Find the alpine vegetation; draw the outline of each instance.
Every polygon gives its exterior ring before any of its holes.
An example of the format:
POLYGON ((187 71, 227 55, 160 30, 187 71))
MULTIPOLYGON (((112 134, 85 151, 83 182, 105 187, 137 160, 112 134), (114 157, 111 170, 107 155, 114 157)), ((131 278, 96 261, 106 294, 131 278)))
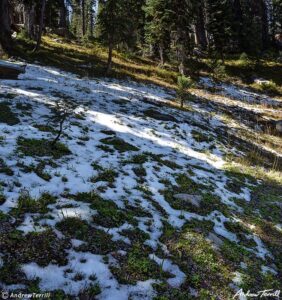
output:
POLYGON ((246 299, 250 297, 278 299, 282 289, 282 115, 281 1, 249 0, 234 1, 228 0, 67 0, 38 0, 34 1, 2 0, 0 6, 0 298, 91 299, 111 300, 246 299))

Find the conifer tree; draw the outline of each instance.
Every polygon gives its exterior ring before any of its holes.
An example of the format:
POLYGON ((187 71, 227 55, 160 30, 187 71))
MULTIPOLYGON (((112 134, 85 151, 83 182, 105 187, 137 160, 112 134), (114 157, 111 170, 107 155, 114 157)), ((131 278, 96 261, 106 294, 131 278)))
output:
POLYGON ((92 38, 94 34, 94 23, 95 13, 94 8, 96 4, 96 0, 87 0, 86 5, 86 29, 88 38, 92 38))
POLYGON ((273 30, 273 34, 281 34, 282 30, 282 0, 273 0, 273 25, 272 23, 273 30))
POLYGON ((126 44, 127 47, 133 50, 136 50, 143 47, 145 43, 145 12, 143 9, 144 5, 145 7, 146 0, 128 0, 128 5, 130 8, 130 13, 128 17, 130 18, 131 27, 127 37, 126 44))
POLYGON ((241 2, 242 12, 242 50, 247 53, 254 56, 258 56, 261 51, 263 46, 262 41, 262 21, 261 16, 254 10, 258 7, 258 3, 251 5, 249 0, 244 0, 241 2))
POLYGON ((175 46, 177 53, 177 58, 181 65, 185 66, 185 60, 188 56, 192 54, 193 49, 195 45, 195 40, 193 32, 194 31, 193 26, 195 22, 196 18, 195 12, 197 8, 195 0, 176 0, 171 3, 172 18, 171 16, 171 31, 173 35, 175 46))
POLYGON ((72 3, 72 11, 71 26, 71 30, 75 37, 81 37, 82 35, 82 28, 81 9, 81 5, 80 0, 73 0, 72 3))
POLYGON ((128 1, 124 0, 107 0, 105 1, 100 1, 100 9, 98 19, 99 28, 101 36, 108 46, 108 50, 107 73, 111 72, 112 66, 112 62, 113 50, 116 45, 127 40, 127 35, 130 31, 132 24, 130 16, 130 8, 128 5, 128 1))
POLYGON ((161 65, 163 65, 165 60, 165 53, 168 49, 170 44, 170 31, 172 19, 171 0, 147 0, 146 4, 144 9, 146 14, 145 35, 146 40, 147 44, 158 49, 160 58, 161 65))
POLYGON ((206 30, 205 13, 206 15, 205 6, 205 0, 198 0, 200 1, 195 1, 195 5, 194 3, 195 9, 195 13, 194 17, 195 19, 195 35, 197 46, 202 50, 206 50, 208 44, 206 30))
POLYGON ((9 9, 9 5, 8 0, 4 0, 0 1, 0 55, 2 51, 9 52, 12 50, 11 28, 10 25, 9 9))
POLYGON ((215 54, 220 56, 223 62, 224 60, 224 53, 227 49, 230 44, 231 30, 231 6, 229 0, 207 0, 207 17, 208 15, 207 27, 209 34, 209 39, 210 51, 215 53, 215 54))

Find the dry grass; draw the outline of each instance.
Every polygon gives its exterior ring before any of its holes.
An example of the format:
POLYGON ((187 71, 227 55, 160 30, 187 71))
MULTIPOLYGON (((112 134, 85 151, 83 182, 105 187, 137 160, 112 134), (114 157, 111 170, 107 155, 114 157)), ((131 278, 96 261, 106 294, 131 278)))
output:
MULTIPOLYGON (((77 73, 83 76, 91 76, 96 77, 105 75, 107 56, 107 48, 97 42, 91 42, 84 44, 62 38, 55 35, 43 36, 41 49, 35 54, 30 51, 33 49, 34 44, 30 41, 23 39, 18 39, 16 49, 16 55, 24 58, 29 61, 37 60, 42 63, 60 68, 77 73), (90 68, 81 67, 81 66, 91 64, 90 68)), ((175 89, 177 84, 178 69, 177 64, 172 63, 168 63, 163 67, 159 67, 159 61, 130 54, 118 51, 114 51, 113 59, 114 65, 112 77, 123 78, 130 77, 135 80, 159 85, 167 88, 171 88, 175 89)), ((282 64, 271 61, 262 60, 260 65, 257 68, 252 60, 247 66, 237 59, 226 59, 226 67, 226 81, 235 82, 243 86, 252 88, 251 84, 244 83, 244 78, 256 74, 256 76, 271 80, 277 85, 277 89, 281 94, 282 90, 281 86, 282 82, 281 76, 282 64)), ((209 75, 209 69, 207 66, 208 60, 199 60, 191 59, 187 66, 193 76, 197 73, 200 75, 209 75)))
MULTIPOLYGON (((84 45, 58 37, 54 35, 43 36, 42 45, 39 51, 35 54, 31 52, 32 44, 30 41, 22 40, 18 40, 17 50, 17 55, 22 57, 28 61, 32 61, 36 60, 44 64, 50 65, 61 68, 67 71, 74 72, 82 76, 96 77, 105 75, 107 56, 107 48, 96 42, 90 43, 84 45)), ((113 60, 114 64, 112 75, 110 76, 118 78, 125 78, 129 77, 133 79, 147 83, 157 84, 167 88, 176 88, 177 74, 172 65, 167 65, 161 69, 157 62, 149 59, 125 54, 114 50, 113 60)))
MULTIPOLYGON (((33 45, 30 41, 19 39, 16 51, 18 55, 31 62, 36 60, 44 64, 54 66, 83 76, 96 77, 105 75, 107 56, 107 48, 96 42, 84 44, 62 38, 55 35, 49 35, 43 37, 41 49, 35 54, 31 52, 33 45)), ((113 61, 114 65, 112 76, 116 78, 131 78, 137 81, 159 85, 166 88, 177 89, 177 78, 178 74, 176 65, 168 64, 164 67, 160 67, 157 61, 147 58, 139 57, 131 54, 114 51, 113 61)), ((256 72, 258 76, 268 75, 264 78, 273 80, 278 86, 281 82, 281 72, 282 64, 277 63, 270 61, 261 61, 261 68, 255 69, 253 62, 246 64, 237 59, 226 59, 226 66, 227 80, 239 83, 242 73, 252 73, 256 72)), ((246 133, 253 142, 270 148, 275 151, 281 151, 281 138, 272 136, 266 132, 254 137, 248 132, 246 133)), ((198 89, 189 90, 202 98, 215 103, 223 108, 229 102, 230 105, 236 105, 234 100, 222 96, 198 89)), ((263 117, 277 118, 275 110, 271 110, 260 105, 256 105, 257 108, 263 109, 263 117)), ((206 66, 207 60, 203 60, 199 65, 199 75, 204 74, 208 75, 206 66)), ((168 105, 179 109, 179 104, 171 101, 168 105)), ((183 110, 192 110, 187 102, 183 110)), ((230 118, 235 121, 233 116, 230 118)))

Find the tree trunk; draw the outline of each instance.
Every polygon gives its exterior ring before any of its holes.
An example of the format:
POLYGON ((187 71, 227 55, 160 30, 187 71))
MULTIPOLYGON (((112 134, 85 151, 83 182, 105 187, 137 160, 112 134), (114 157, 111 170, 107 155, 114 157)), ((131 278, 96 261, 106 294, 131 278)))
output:
MULTIPOLYGON (((93 37, 94 33, 94 14, 93 7, 90 7, 89 16, 89 29, 90 37, 93 37)), ((92 1, 91 0, 91 5, 93 5, 92 1)))
POLYGON ((34 39, 35 39, 34 29, 35 15, 35 4, 33 3, 25 3, 24 6, 24 27, 26 31, 29 38, 34 39))
POLYGON ((37 42, 35 47, 33 51, 34 52, 35 52, 39 49, 41 42, 42 33, 44 22, 45 11, 46 5, 46 0, 42 0, 41 3, 42 4, 41 9, 41 14, 40 19, 39 30, 37 38, 37 42))
POLYGON ((86 29, 85 14, 85 0, 82 0, 81 2, 81 6, 82 22, 82 34, 84 37, 86 33, 86 29))
POLYGON ((54 148, 56 147, 56 145, 60 138, 63 132, 63 125, 67 117, 67 115, 64 115, 60 121, 59 126, 59 130, 57 135, 53 141, 51 143, 51 147, 54 148))
POLYGON ((110 39, 108 49, 108 56, 107 67, 106 74, 109 74, 111 72, 112 68, 112 64, 113 48, 113 44, 112 39, 110 39))
POLYGON ((10 53, 12 49, 12 44, 11 33, 10 22, 9 11, 8 0, 0 0, 0 52, 1 54, 1 50, 10 53))
POLYGON ((162 45, 160 45, 159 48, 160 62, 161 65, 164 65, 164 49, 162 45))
POLYGON ((225 63, 225 58, 223 48, 222 46, 220 49, 220 55, 223 66, 225 63))
POLYGON ((262 3, 262 10, 261 8, 262 14, 262 26, 263 24, 262 33, 262 37, 263 41, 262 41, 264 50, 265 49, 267 49, 270 43, 270 25, 268 13, 268 8, 265 2, 263 0, 262 3))
POLYGON ((243 14, 241 2, 240 0, 235 0, 233 3, 233 11, 234 15, 233 24, 233 30, 235 34, 235 38, 236 46, 238 50, 242 50, 244 47, 244 41, 243 43, 244 38, 242 25, 243 23, 243 14))
POLYGON ((195 29, 196 35, 196 40, 197 46, 199 46, 201 50, 206 50, 208 45, 206 33, 204 15, 204 11, 202 7, 201 6, 198 10, 198 14, 197 16, 195 29))
POLYGON ((64 0, 60 0, 59 5, 60 5, 59 10, 59 27, 62 28, 66 29, 67 27, 67 11, 64 0))

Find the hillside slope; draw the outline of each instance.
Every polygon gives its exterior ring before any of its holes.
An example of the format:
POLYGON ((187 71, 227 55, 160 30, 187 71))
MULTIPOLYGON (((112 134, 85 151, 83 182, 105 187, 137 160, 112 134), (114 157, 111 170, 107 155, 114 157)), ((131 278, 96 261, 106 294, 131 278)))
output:
POLYGON ((97 299, 211 299, 230 299, 240 287, 246 290, 281 289, 282 235, 281 136, 262 130, 266 123, 258 124, 248 117, 258 113, 266 122, 268 117, 278 118, 281 111, 281 101, 227 84, 214 87, 208 78, 203 78, 193 92, 197 97, 182 110, 175 108, 175 91, 125 80, 80 77, 57 69, 29 64, 26 73, 17 81, 0 81, 0 172, 1 178, 0 215, 0 285, 3 290, 38 291, 52 291, 52 299, 61 299, 62 295, 97 295, 97 299), (62 138, 54 149, 49 146, 59 128, 49 121, 57 108, 56 104, 68 101, 77 106, 66 123, 62 138))

